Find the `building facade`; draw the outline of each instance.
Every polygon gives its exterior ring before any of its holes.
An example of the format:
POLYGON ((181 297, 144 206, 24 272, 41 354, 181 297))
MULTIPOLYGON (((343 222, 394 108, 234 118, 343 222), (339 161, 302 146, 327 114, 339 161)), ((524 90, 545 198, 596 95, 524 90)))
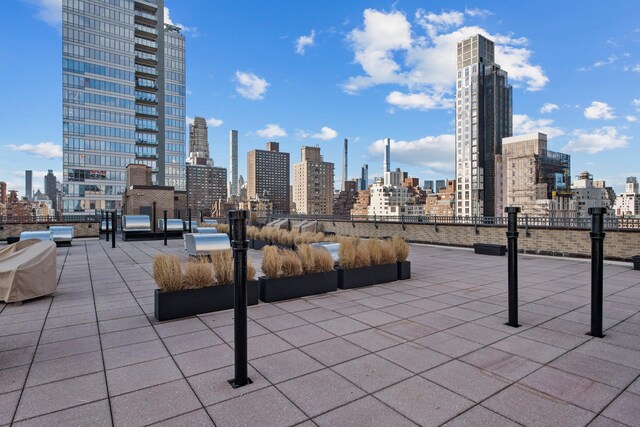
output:
POLYGON ((315 215, 330 215, 333 213, 334 175, 334 164, 329 162, 325 162, 320 152, 320 147, 302 147, 301 152, 301 162, 294 164, 293 169, 293 199, 298 214, 315 215))
POLYGON ((3 181, 0 181, 0 203, 5 204, 7 203, 7 183, 3 181))
POLYGON ((268 142, 265 150, 253 150, 247 153, 247 198, 251 199, 264 198, 270 200, 272 204, 272 212, 278 214, 289 213, 291 200, 290 195, 290 154, 279 151, 279 143, 275 142, 268 142))
POLYGON ((390 158, 391 142, 390 138, 385 138, 385 147, 383 165, 383 174, 390 171, 390 158))
POLYGON ((209 153, 208 132, 207 124, 205 118, 196 116, 193 121, 193 123, 189 125, 189 153, 197 153, 197 157, 208 158, 210 157, 209 153))
POLYGON ((547 150, 547 136, 543 132, 504 138, 502 142, 502 154, 496 155, 496 216, 505 216, 504 208, 510 206, 516 206, 521 208, 521 214, 536 217, 548 217, 550 208, 549 201, 554 199, 558 194, 570 194, 571 185, 570 176, 570 156, 566 154, 547 150))
POLYGON ((592 207, 601 208, 599 207, 612 208, 612 202, 610 198, 610 194, 602 181, 601 186, 595 186, 593 177, 587 170, 580 173, 577 180, 573 182, 571 190, 575 201, 577 213, 577 217, 586 219, 591 217, 587 210, 592 207))
POLYGON ((456 180, 446 180, 446 184, 440 188, 437 193, 427 193, 425 203, 425 215, 443 216, 448 217, 455 216, 455 204, 456 184, 456 180))
POLYGON ((25 173, 25 196, 28 201, 31 201, 33 198, 33 174, 32 170, 26 170, 25 173))
POLYGON ((625 192, 622 193, 616 196, 614 211, 617 216, 635 216, 640 215, 640 187, 636 177, 626 177, 625 192))
POLYGON ((502 138, 512 136, 512 90, 508 83, 507 73, 494 62, 494 42, 477 34, 457 43, 456 114, 456 130, 455 134, 456 154, 456 177, 457 183, 456 212, 457 216, 495 216, 495 154, 501 154, 502 138))
POLYGON ((227 172, 226 168, 216 167, 211 164, 200 165, 198 164, 186 164, 187 184, 187 205, 194 210, 203 212, 209 214, 214 203, 220 200, 227 201, 227 172))
POLYGON ((231 130, 229 137, 230 161, 229 171, 230 179, 230 197, 235 196, 239 196, 240 192, 238 178, 238 130, 231 130))
POLYGON ((366 190, 368 187, 368 164, 364 164, 361 169, 360 185, 359 190, 366 190))
POLYGON ((152 185, 168 185, 184 190, 185 139, 185 42, 179 28, 163 24, 164 0, 146 1, 124 0, 117 2, 63 0, 62 11, 63 61, 63 212, 89 213, 102 209, 120 209, 125 188, 127 164, 139 164, 149 166, 152 174, 152 185))
POLYGON ((51 201, 52 209, 57 212, 58 209, 58 201, 57 192, 58 194, 57 185, 57 179, 52 170, 48 170, 47 174, 44 178, 44 187, 45 193, 51 201))
POLYGON ((401 186, 386 185, 383 181, 378 181, 370 187, 370 200, 368 210, 368 216, 385 217, 394 217, 398 218, 405 215, 410 216, 415 216, 424 215, 424 205, 409 204, 409 197, 408 188, 401 186))

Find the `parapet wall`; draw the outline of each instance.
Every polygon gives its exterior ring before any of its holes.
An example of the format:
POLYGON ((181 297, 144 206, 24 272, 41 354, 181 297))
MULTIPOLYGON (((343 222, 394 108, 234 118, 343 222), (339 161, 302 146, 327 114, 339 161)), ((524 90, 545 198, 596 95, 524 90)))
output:
MULTIPOLYGON (((387 237, 398 235, 412 242, 464 247, 472 247, 474 243, 507 244, 506 226, 478 226, 462 224, 402 224, 397 222, 345 221, 320 220, 324 231, 344 235, 351 235, 361 237, 387 237)), ((591 257, 591 242, 588 229, 529 227, 529 237, 526 236, 524 227, 519 227, 518 250, 530 253, 560 256, 591 257)), ((628 261, 635 255, 640 255, 640 230, 607 230, 604 242, 605 259, 628 261)))
MULTIPOLYGON (((0 230, 0 241, 4 241, 9 237, 18 237, 22 231, 42 231, 48 229, 48 224, 42 223, 6 224, 5 222, 0 230)), ((88 222, 57 222, 50 225, 70 226, 74 226, 74 237, 80 238, 93 237, 99 237, 99 224, 96 222, 92 223, 88 222)))

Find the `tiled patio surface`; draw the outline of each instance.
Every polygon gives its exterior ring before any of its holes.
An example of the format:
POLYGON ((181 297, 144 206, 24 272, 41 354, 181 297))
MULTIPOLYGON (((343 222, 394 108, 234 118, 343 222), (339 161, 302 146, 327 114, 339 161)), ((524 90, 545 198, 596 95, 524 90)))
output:
MULTIPOLYGON (((590 315, 590 264, 586 261, 520 256, 520 329, 505 326, 507 301, 507 258, 476 255, 467 250, 411 245, 412 276, 411 280, 249 308, 249 370, 253 384, 234 391, 226 382, 233 377, 233 322, 232 310, 158 324, 153 317, 153 281, 150 275, 152 257, 160 251, 184 255, 181 241, 124 243, 118 240, 116 250, 104 241, 75 241, 73 247, 58 249, 59 288, 55 295, 16 306, 0 304, 0 425, 133 426, 159 423, 164 425, 331 426, 436 426, 507 426, 640 425, 640 272, 631 270, 630 264, 605 264, 605 339, 587 337, 590 315)), ((260 254, 250 249, 250 257, 257 264, 260 254)))

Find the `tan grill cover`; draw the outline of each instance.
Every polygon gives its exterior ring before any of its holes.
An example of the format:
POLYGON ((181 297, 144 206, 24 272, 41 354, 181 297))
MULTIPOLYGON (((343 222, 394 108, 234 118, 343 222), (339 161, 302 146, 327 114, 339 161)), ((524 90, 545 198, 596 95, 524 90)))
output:
POLYGON ((56 259, 56 244, 51 241, 42 241, 35 239, 27 239, 0 249, 0 300, 8 303, 22 301, 50 294, 56 291, 57 284, 56 259))

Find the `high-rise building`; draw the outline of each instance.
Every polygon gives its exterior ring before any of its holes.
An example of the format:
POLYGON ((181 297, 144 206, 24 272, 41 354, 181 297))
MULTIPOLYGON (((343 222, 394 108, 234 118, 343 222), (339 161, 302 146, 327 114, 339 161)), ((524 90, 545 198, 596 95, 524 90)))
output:
POLYGON ((230 192, 229 196, 239 196, 238 175, 238 130, 231 130, 229 136, 230 161, 229 172, 231 181, 230 182, 230 192))
POLYGON ((329 162, 325 162, 320 152, 320 147, 305 147, 301 148, 301 162, 294 164, 293 169, 293 199, 298 214, 315 215, 330 215, 333 213, 334 175, 334 164, 329 162))
POLYGON ((0 181, 0 203, 5 204, 7 203, 7 183, 3 181, 0 181))
POLYGON ((227 200, 227 168, 215 167, 210 159, 204 164, 200 164, 192 157, 190 160, 191 163, 186 165, 187 195, 187 206, 197 211, 200 211, 206 214, 210 213, 215 202, 227 200))
POLYGON ((434 187, 434 181, 432 180, 425 180, 423 185, 423 189, 426 191, 433 193, 435 192, 434 187))
POLYGON ((152 175, 152 184, 172 186, 183 191, 185 187, 185 40, 179 28, 163 24, 164 0, 117 1, 107 2, 92 0, 63 0, 62 11, 63 61, 63 212, 89 212, 93 210, 120 208, 125 187, 127 164, 140 164, 150 166, 152 175))
POLYGON ((610 208, 613 204, 611 200, 611 196, 603 180, 596 185, 597 181, 593 181, 593 177, 587 170, 578 174, 578 179, 573 182, 571 188, 576 205, 577 213, 577 218, 591 218, 587 210, 592 207, 598 207, 610 208))
POLYGON ((205 118, 196 116, 192 124, 189 125, 189 153, 197 153, 197 157, 208 158, 210 157, 209 153, 208 132, 207 124, 205 118))
POLYGON ((616 216, 629 216, 640 215, 640 187, 636 177, 627 177, 626 180, 625 191, 617 196, 615 202, 614 209, 616 216))
POLYGON ((504 208, 508 206, 516 206, 521 208, 521 213, 536 217, 544 217, 549 216, 551 202, 558 193, 570 193, 571 184, 570 179, 570 156, 566 154, 547 150, 547 135, 542 132, 525 135, 504 138, 502 142, 502 154, 496 155, 496 216, 505 216, 504 208))
POLYGON ((25 173, 25 196, 28 201, 31 201, 33 198, 33 189, 32 184, 33 178, 33 174, 32 170, 26 170, 25 173))
POLYGON ((408 177, 408 172, 403 172, 399 167, 394 171, 388 171, 384 173, 384 185, 389 186, 403 186, 404 179, 408 177))
POLYGON ((247 199, 265 198, 272 202, 272 213, 289 213, 290 207, 290 154, 279 151, 279 143, 275 142, 268 142, 265 150, 253 150, 247 153, 247 199))
POLYGON ((446 187, 446 180, 436 180, 435 183, 435 192, 438 193, 442 190, 441 189, 446 187))
POLYGON ((342 175, 342 183, 341 187, 342 191, 346 191, 346 183, 348 180, 348 139, 346 138, 344 139, 343 148, 343 152, 342 175))
POLYGON ((383 166, 383 174, 390 171, 390 148, 391 142, 390 138, 385 138, 385 148, 383 166))
POLYGON ((446 180, 444 185, 440 187, 438 193, 430 193, 426 195, 425 206, 425 214, 430 215, 448 217, 455 216, 455 198, 456 180, 446 180))
POLYGON ((58 209, 57 202, 58 199, 57 194, 57 177, 53 174, 53 170, 48 170, 47 174, 44 178, 44 187, 45 193, 49 198, 51 200, 51 204, 54 211, 58 209))
POLYGON ((368 164, 364 164, 361 169, 360 185, 359 190, 366 190, 368 187, 368 164))
POLYGON ((499 215, 495 210, 496 203, 495 186, 495 155, 502 152, 502 138, 512 136, 512 91, 507 78, 507 72, 494 62, 494 42, 478 34, 457 43, 456 116, 456 131, 455 135, 456 153, 456 175, 457 185, 456 212, 457 216, 492 216, 499 215))

